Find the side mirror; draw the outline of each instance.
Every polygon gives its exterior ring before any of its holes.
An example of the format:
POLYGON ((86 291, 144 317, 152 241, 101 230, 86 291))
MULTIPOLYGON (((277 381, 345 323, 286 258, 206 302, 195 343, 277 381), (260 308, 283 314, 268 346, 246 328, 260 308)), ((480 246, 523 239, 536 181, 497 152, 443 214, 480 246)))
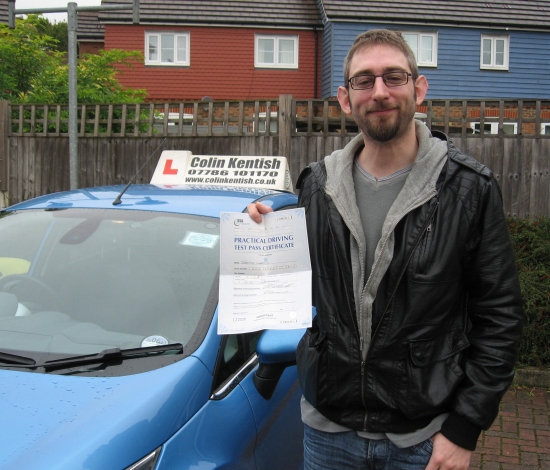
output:
POLYGON ((256 351, 259 357, 259 366, 254 376, 253 380, 256 387, 261 396, 267 400, 270 399, 282 374, 287 367, 292 366, 296 364, 296 349, 300 340, 305 333, 306 329, 298 329, 296 330, 266 330, 260 338, 257 344, 256 351))

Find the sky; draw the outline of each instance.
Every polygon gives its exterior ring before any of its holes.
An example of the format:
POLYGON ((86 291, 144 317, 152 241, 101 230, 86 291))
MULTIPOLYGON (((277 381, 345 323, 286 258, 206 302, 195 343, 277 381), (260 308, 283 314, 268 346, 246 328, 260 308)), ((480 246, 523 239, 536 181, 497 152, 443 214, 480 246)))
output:
MULTIPOLYGON (((27 9, 50 8, 66 8, 70 0, 16 0, 15 5, 15 9, 27 9)), ((47 18, 52 22, 67 21, 67 17, 66 13, 50 13, 42 15, 47 18)), ((77 4, 77 7, 88 6, 97 6, 101 5, 101 0, 71 0, 77 4)))

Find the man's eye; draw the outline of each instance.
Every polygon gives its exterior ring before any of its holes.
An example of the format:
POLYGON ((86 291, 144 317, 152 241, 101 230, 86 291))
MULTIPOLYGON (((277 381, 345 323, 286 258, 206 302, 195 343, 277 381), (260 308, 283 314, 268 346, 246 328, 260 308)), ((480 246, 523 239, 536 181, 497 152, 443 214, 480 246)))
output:
POLYGON ((356 84, 362 86, 371 84, 373 81, 372 77, 358 77, 356 80, 356 84))
POLYGON ((388 82, 393 83, 399 83, 403 81, 404 79, 402 75, 403 74, 389 74, 385 76, 385 80, 388 82))

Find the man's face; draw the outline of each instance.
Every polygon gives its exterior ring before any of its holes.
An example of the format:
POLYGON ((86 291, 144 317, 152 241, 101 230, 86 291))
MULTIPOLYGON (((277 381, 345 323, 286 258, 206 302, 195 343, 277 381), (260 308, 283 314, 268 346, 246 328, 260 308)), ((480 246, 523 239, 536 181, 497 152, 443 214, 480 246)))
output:
MULTIPOLYGON (((351 113, 354 119, 365 136, 371 140, 379 142, 387 142, 402 137, 407 131, 414 130, 413 120, 416 109, 416 104, 420 104, 424 99, 427 89, 427 83, 424 76, 414 81, 410 76, 407 84, 395 87, 387 87, 381 77, 376 78, 373 89, 362 90, 340 87, 338 91, 338 98, 345 113, 351 113)), ((411 73, 406 57, 402 52, 392 46, 382 45, 376 45, 359 49, 354 55, 350 64, 350 77, 362 74, 380 75, 384 73, 398 71, 411 73)))

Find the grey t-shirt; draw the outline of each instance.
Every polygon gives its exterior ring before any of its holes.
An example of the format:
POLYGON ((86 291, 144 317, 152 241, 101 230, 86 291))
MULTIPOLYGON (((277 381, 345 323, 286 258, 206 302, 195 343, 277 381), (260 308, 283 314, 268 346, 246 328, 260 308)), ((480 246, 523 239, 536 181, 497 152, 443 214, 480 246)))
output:
MULTIPOLYGON (((366 273, 370 274, 374 260, 375 249, 381 237, 383 225, 390 208, 404 186, 412 165, 405 168, 391 175, 378 179, 367 173, 356 160, 353 170, 353 179, 355 190, 356 200, 360 215, 366 242, 366 273)), ((391 433, 372 433, 357 431, 358 435, 365 438, 374 440, 383 439, 388 439, 398 447, 404 448, 415 445, 431 437, 441 429, 441 425, 450 414, 446 413, 436 417, 428 426, 410 433, 401 434, 391 433)), ((302 397, 301 404, 302 421, 307 425, 315 429, 326 432, 347 432, 352 430, 333 422, 326 418, 302 397)))
POLYGON ((359 211, 366 243, 366 278, 370 274, 374 260, 374 255, 376 247, 381 237, 383 225, 390 208, 402 189, 410 172, 412 165, 384 178, 377 179, 366 172, 359 164, 356 159, 353 171, 353 178, 355 189, 356 200, 359 211))

